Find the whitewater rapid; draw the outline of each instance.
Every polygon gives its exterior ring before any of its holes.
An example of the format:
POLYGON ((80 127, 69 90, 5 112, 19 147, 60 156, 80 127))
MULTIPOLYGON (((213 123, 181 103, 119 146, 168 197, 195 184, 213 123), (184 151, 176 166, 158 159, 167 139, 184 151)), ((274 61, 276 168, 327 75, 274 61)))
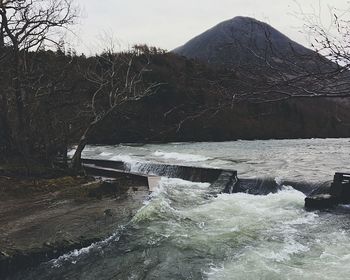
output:
MULTIPOLYGON (((308 212, 303 209, 305 194, 285 185, 276 193, 263 196, 255 196, 243 193, 231 194, 213 193, 209 183, 197 183, 171 178, 162 178, 157 191, 153 193, 129 223, 122 228, 116 229, 116 233, 108 239, 84 249, 72 252, 45 264, 18 279, 239 279, 348 279, 350 274, 350 214, 324 212, 308 212)), ((199 143, 132 146, 127 145, 88 147, 84 155, 89 158, 122 159, 135 167, 139 161, 165 162, 202 166, 236 168, 239 174, 250 177, 263 176, 281 179, 300 179, 308 181, 319 181, 330 180, 334 172, 349 167, 350 139, 246 141, 218 143, 199 143)))

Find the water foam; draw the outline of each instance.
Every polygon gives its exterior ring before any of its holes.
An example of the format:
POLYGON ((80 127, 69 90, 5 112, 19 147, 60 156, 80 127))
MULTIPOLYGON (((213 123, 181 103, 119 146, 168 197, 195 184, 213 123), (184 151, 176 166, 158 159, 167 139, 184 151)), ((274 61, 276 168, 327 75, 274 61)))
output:
POLYGON ((76 147, 73 148, 69 150, 68 149, 67 155, 69 158, 73 157, 74 154, 76 150, 76 147))
POLYGON ((108 246, 111 242, 116 241, 115 242, 119 240, 121 233, 125 228, 124 226, 120 226, 119 230, 107 238, 101 241, 96 242, 86 247, 80 249, 76 249, 57 258, 50 261, 52 268, 58 268, 68 262, 74 264, 75 264, 83 257, 93 252, 101 252, 104 247, 108 246))
POLYGON ((117 161, 121 161, 126 163, 130 163, 131 164, 137 162, 137 160, 129 155, 121 154, 117 154, 119 155, 116 155, 110 158, 112 160, 117 161))
POLYGON ((149 221, 154 220, 160 220, 164 219, 168 221, 168 218, 177 220, 184 216, 182 215, 180 210, 174 207, 174 197, 181 198, 182 202, 186 201, 186 199, 190 200, 193 204, 193 200, 198 197, 198 192, 206 192, 211 184, 207 183, 202 183, 187 181, 182 179, 162 177, 155 191, 150 194, 149 199, 144 203, 144 207, 141 208, 132 219, 132 222, 136 223, 147 220, 149 221), (186 191, 187 195, 186 197, 182 197, 186 191))
POLYGON ((152 154, 155 156, 160 157, 164 159, 173 159, 178 161, 191 162, 197 162, 206 161, 210 159, 211 158, 200 155, 189 154, 173 152, 169 152, 157 151, 152 154))
POLYGON ((107 152, 102 152, 98 155, 104 157, 108 157, 113 156, 113 153, 107 152))

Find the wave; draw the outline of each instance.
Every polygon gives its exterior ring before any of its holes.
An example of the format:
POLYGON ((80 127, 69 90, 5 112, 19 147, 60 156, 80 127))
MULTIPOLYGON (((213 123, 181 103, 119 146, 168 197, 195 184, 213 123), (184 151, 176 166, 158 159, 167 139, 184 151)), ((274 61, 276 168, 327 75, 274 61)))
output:
POLYGON ((166 159, 174 159, 179 161, 192 162, 196 162, 205 161, 211 159, 208 157, 202 156, 200 155, 188 154, 173 152, 167 152, 157 151, 152 154, 155 156, 160 157, 166 159))
POLYGON ((102 152, 98 155, 104 157, 108 157, 113 155, 113 153, 107 152, 102 152))
POLYGON ((115 241, 115 242, 119 241, 119 239, 123 230, 125 230, 125 226, 120 226, 120 227, 115 233, 103 240, 93 243, 90 245, 86 247, 80 249, 76 249, 48 262, 51 264, 52 268, 58 268, 68 262, 75 264, 84 256, 85 256, 93 252, 100 252, 104 247, 108 246, 111 242, 115 241))
POLYGON ((121 161, 127 163, 136 163, 137 161, 137 160, 128 155, 120 154, 118 155, 116 155, 110 158, 110 160, 117 161, 121 161))

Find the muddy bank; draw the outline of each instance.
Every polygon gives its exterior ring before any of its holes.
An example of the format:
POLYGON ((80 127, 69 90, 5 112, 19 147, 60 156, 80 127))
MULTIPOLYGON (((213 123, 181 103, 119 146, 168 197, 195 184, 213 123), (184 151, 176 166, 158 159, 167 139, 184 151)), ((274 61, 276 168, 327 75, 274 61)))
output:
POLYGON ((50 179, 38 179, 32 178, 20 179, 0 175, 0 278, 4 279, 16 271, 29 268, 37 265, 41 262, 57 257, 71 250, 87 246, 110 235, 117 230, 119 226, 126 224, 143 204, 149 193, 148 188, 144 182, 123 176, 112 181, 105 182, 88 177, 79 177, 67 176, 50 179))

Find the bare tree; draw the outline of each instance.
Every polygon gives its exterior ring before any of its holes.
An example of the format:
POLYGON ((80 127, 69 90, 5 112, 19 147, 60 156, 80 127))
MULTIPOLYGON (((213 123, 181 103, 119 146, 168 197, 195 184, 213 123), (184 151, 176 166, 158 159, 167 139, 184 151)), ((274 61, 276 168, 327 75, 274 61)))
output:
POLYGON ((77 17, 77 7, 73 5, 73 0, 2 0, 0 3, 0 8, 1 24, 5 32, 6 39, 4 41, 12 47, 14 52, 18 52, 22 50, 28 50, 40 47, 45 41, 56 44, 57 36, 57 30, 61 28, 65 28, 74 23, 77 17))
POLYGON ((77 15, 77 9, 73 4, 73 0, 0 0, 0 50, 2 45, 6 50, 6 54, 12 62, 12 69, 9 69, 12 82, 9 98, 15 101, 12 111, 16 112, 16 124, 12 128, 12 135, 15 140, 17 150, 23 154, 27 153, 29 149, 27 144, 28 118, 25 101, 28 96, 28 89, 33 83, 33 81, 28 81, 28 52, 34 52, 39 50, 46 44, 55 44, 59 39, 57 31, 67 28, 75 22, 77 15))
POLYGON ((112 114, 116 112, 122 105, 126 103, 140 100, 155 93, 161 84, 156 82, 150 83, 146 83, 143 78, 144 74, 151 70, 148 67, 150 63, 150 57, 148 52, 144 52, 141 47, 135 46, 131 51, 119 53, 116 53, 113 48, 109 48, 101 55, 94 58, 93 63, 90 67, 84 74, 86 80, 94 84, 95 90, 93 94, 88 108, 91 115, 91 120, 81 137, 71 161, 71 167, 76 170, 81 170, 81 155, 92 134, 99 125, 112 114))
POLYGON ((2 51, 5 45, 4 30, 4 25, 1 19, 0 26, 0 50, 2 51))
POLYGON ((343 72, 350 69, 350 20, 344 19, 344 14, 341 16, 339 16, 335 12, 333 15, 332 26, 327 28, 321 25, 316 24, 310 20, 307 23, 307 27, 314 35, 314 41, 311 45, 314 47, 315 51, 323 55, 338 65, 343 72))

